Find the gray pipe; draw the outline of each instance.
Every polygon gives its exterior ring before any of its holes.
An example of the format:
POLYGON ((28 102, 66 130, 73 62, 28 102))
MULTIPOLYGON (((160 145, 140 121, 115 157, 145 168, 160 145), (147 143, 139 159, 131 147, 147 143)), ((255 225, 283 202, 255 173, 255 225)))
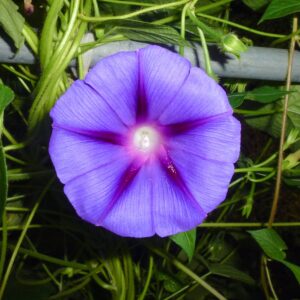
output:
MULTIPOLYGON (((240 60, 233 55, 221 53, 215 45, 210 45, 210 52, 213 71, 221 77, 250 79, 269 80, 282 81, 286 79, 288 60, 288 54, 287 50, 283 49, 256 47, 250 47, 249 50, 241 55, 240 60)), ((95 64, 99 59, 120 51, 131 51, 145 46, 148 44, 131 41, 120 41, 103 45, 93 49, 87 54, 92 60, 91 64, 95 64)), ((0 39, 0 63, 27 64, 33 64, 37 61, 34 56, 28 48, 24 46, 15 54, 4 40, 0 39)), ((194 65, 204 66, 203 52, 200 46, 195 44, 192 48, 185 47, 185 57, 189 59, 194 65)), ((294 82, 300 82, 300 52, 296 50, 294 58, 292 80, 294 82)))

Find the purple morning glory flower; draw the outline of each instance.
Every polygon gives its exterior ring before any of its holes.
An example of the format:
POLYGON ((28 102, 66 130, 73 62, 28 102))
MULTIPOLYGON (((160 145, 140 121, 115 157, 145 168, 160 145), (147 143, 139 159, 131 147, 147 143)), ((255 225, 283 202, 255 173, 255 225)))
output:
POLYGON ((77 80, 57 102, 51 113, 53 128, 49 152, 59 178, 65 186, 64 191, 80 217, 93 224, 101 226, 122 236, 145 237, 154 235, 167 236, 192 229, 203 221, 206 216, 224 200, 234 169, 233 163, 238 159, 240 144, 240 123, 234 118, 225 92, 217 83, 197 67, 192 67, 188 61, 179 55, 158 46, 150 46, 134 52, 121 52, 103 59, 89 72, 84 80, 77 80))

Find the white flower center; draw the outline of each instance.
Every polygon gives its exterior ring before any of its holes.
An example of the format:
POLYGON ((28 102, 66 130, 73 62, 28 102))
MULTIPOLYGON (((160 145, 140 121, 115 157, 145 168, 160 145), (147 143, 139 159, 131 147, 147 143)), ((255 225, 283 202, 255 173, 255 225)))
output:
POLYGON ((149 126, 143 126, 135 130, 133 137, 133 143, 136 148, 140 151, 145 152, 150 152, 157 148, 159 144, 159 135, 157 131, 151 127, 149 126))

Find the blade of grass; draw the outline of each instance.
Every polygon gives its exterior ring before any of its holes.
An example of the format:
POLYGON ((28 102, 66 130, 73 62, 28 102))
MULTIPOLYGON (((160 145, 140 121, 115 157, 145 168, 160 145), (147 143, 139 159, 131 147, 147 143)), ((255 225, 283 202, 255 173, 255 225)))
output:
POLYGON ((4 292, 10 275, 12 271, 14 263, 19 251, 20 246, 21 246, 26 234, 28 229, 42 200, 48 191, 50 187, 54 181, 55 178, 52 178, 47 184, 42 191, 37 201, 34 206, 25 223, 24 229, 23 230, 14 249, 4 275, 0 289, 0 299, 3 299, 4 292))

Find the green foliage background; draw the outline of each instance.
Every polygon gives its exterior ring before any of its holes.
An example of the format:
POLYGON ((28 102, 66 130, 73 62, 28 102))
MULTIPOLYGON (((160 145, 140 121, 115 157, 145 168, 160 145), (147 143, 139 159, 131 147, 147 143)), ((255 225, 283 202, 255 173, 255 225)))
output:
POLYGON ((26 43, 36 58, 35 65, 0 64, 0 214, 1 220, 0 299, 31 299, 113 299, 117 300, 170 299, 296 299, 300 294, 300 264, 299 253, 300 199, 299 195, 300 181, 300 87, 290 82, 270 82, 255 80, 217 78, 210 66, 210 57, 207 43, 216 43, 221 51, 230 52, 238 57, 251 46, 288 48, 291 41, 296 44, 290 51, 300 47, 300 29, 295 25, 300 8, 299 0, 180 0, 176 1, 164 0, 56 0, 26 1, 0 0, 0 36, 9 41, 16 52, 26 43), (242 152, 226 199, 197 229, 168 238, 128 239, 119 237, 83 222, 77 217, 65 198, 48 156, 47 147, 51 128, 48 113, 57 99, 75 79, 84 77, 88 70, 89 50, 104 44, 128 39, 143 42, 178 46, 180 54, 194 42, 200 43, 204 49, 206 71, 227 89, 231 105, 243 125, 242 152), (281 180, 276 179, 280 154, 279 138, 284 137, 281 147, 284 151, 281 180), (274 201, 274 190, 281 183, 281 191, 278 206, 274 201), (282 115, 287 115, 286 132, 282 131, 282 115), (76 60, 76 68, 68 68, 72 60, 76 60), (93 36, 90 40, 84 38, 89 31, 93 36), (271 216, 275 206, 276 220, 271 216))

